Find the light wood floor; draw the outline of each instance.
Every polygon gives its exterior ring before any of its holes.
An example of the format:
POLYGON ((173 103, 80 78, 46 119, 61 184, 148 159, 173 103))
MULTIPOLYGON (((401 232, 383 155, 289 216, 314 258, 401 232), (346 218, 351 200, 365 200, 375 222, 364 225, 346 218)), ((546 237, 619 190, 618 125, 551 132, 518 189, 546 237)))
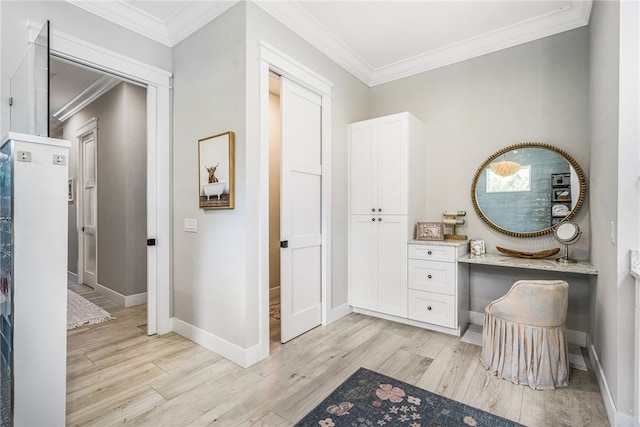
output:
POLYGON ((114 320, 68 331, 67 425, 108 426, 123 424, 146 426, 291 426, 312 409, 359 367, 367 368, 484 410, 530 426, 609 426, 593 371, 572 370, 570 387, 551 391, 534 391, 525 386, 518 386, 487 374, 479 363, 481 347, 460 342, 458 338, 358 314, 351 314, 326 327, 319 327, 284 345, 272 343, 270 357, 246 370, 174 333, 158 336, 146 336, 146 306, 113 310, 114 320))

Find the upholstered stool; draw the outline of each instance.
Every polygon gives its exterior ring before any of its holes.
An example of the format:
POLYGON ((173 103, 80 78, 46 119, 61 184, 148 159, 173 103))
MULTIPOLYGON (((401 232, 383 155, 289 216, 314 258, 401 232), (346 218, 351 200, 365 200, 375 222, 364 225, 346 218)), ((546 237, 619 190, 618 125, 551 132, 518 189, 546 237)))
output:
POLYGON ((515 384, 526 384, 533 389, 544 390, 567 386, 569 377, 568 347, 566 337, 566 320, 568 301, 568 283, 564 281, 535 281, 521 280, 514 283, 506 295, 492 302, 486 307, 484 320, 482 362, 485 368, 498 377, 511 381, 515 384))

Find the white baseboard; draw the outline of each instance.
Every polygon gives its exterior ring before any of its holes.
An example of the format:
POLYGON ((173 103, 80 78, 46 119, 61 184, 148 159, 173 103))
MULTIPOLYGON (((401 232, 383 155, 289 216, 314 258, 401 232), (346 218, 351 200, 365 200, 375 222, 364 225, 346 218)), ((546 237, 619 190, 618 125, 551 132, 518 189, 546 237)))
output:
POLYGON ((325 326, 349 314, 353 311, 351 306, 347 303, 344 303, 344 304, 338 307, 331 309, 330 313, 330 317, 327 321, 325 326))
POLYGON ((129 307, 137 305, 146 304, 147 302, 147 292, 127 296, 123 295, 104 286, 97 284, 94 290, 99 294, 118 304, 124 307, 129 307))
POLYGON ((78 283, 78 275, 75 273, 68 271, 67 274, 67 280, 70 281, 75 282, 73 283, 78 283))
MULTIPOLYGON (((587 347, 587 336, 586 332, 567 329, 567 339, 568 343, 575 344, 581 347, 587 347)), ((484 323, 484 313, 469 311, 470 319, 470 323, 473 324, 482 326, 484 323)))
POLYGON ((242 348, 219 337, 185 322, 176 318, 171 318, 171 327, 172 331, 214 352, 244 368, 250 365, 250 361, 259 356, 258 353, 254 355, 255 351, 252 349, 247 350, 242 348))

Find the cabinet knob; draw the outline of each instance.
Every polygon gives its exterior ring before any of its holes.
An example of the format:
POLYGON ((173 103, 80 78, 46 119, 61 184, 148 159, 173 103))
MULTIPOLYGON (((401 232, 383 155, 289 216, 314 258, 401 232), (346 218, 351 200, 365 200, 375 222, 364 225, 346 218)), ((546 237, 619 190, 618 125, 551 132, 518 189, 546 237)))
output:
POLYGON ((427 277, 429 278, 427 279, 431 279, 432 277, 432 276, 430 273, 427 277))
POLYGON ((375 222, 375 218, 371 218, 373 219, 371 220, 375 222))
POLYGON ((378 221, 382 221, 382 218, 378 218, 378 221))
POLYGON ((372 208, 371 211, 374 212, 375 212, 375 208, 372 208))
POLYGON ((383 210, 380 208, 378 208, 378 212, 381 212, 383 210))
POLYGON ((432 255, 432 251, 429 250, 428 253, 428 255, 432 255))
POLYGON ((429 305, 427 308, 428 311, 431 311, 432 309, 431 305, 430 307, 429 305))

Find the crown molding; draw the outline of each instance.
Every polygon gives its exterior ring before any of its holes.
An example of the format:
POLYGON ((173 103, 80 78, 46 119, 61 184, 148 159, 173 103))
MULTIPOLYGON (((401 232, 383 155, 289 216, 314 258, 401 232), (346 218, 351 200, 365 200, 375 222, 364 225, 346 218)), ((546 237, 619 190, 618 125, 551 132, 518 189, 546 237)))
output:
POLYGON ((255 4, 323 53, 363 82, 369 84, 373 70, 364 60, 304 9, 295 2, 283 1, 254 1, 255 4))
MULTIPOLYGON (((441 48, 375 69, 296 2, 289 1, 247 0, 251 1, 360 80, 370 87, 431 70, 583 26, 588 24, 593 0, 572 0, 566 7, 441 48)), ((189 1, 171 17, 164 21, 136 8, 125 1, 103 1, 65 0, 70 3, 165 45, 172 47, 237 3, 239 0, 205 1, 189 1)))
POLYGON ((227 0, 211 2, 205 1, 186 1, 184 6, 166 20, 161 20, 139 9, 125 1, 104 1, 64 0, 69 3, 108 20, 148 38, 167 46, 172 47, 224 12, 240 0, 227 0))
POLYGON ((386 66, 374 69, 299 5, 294 2, 255 1, 255 3, 275 18, 370 87, 438 68, 500 50, 576 28, 587 25, 592 7, 592 0, 573 0, 567 7, 481 35, 386 66))
POLYGON ((484 34, 383 67, 371 70, 369 86, 374 86, 480 56, 539 39, 566 31, 588 25, 592 5, 591 1, 575 0, 567 7, 504 27, 484 34))

